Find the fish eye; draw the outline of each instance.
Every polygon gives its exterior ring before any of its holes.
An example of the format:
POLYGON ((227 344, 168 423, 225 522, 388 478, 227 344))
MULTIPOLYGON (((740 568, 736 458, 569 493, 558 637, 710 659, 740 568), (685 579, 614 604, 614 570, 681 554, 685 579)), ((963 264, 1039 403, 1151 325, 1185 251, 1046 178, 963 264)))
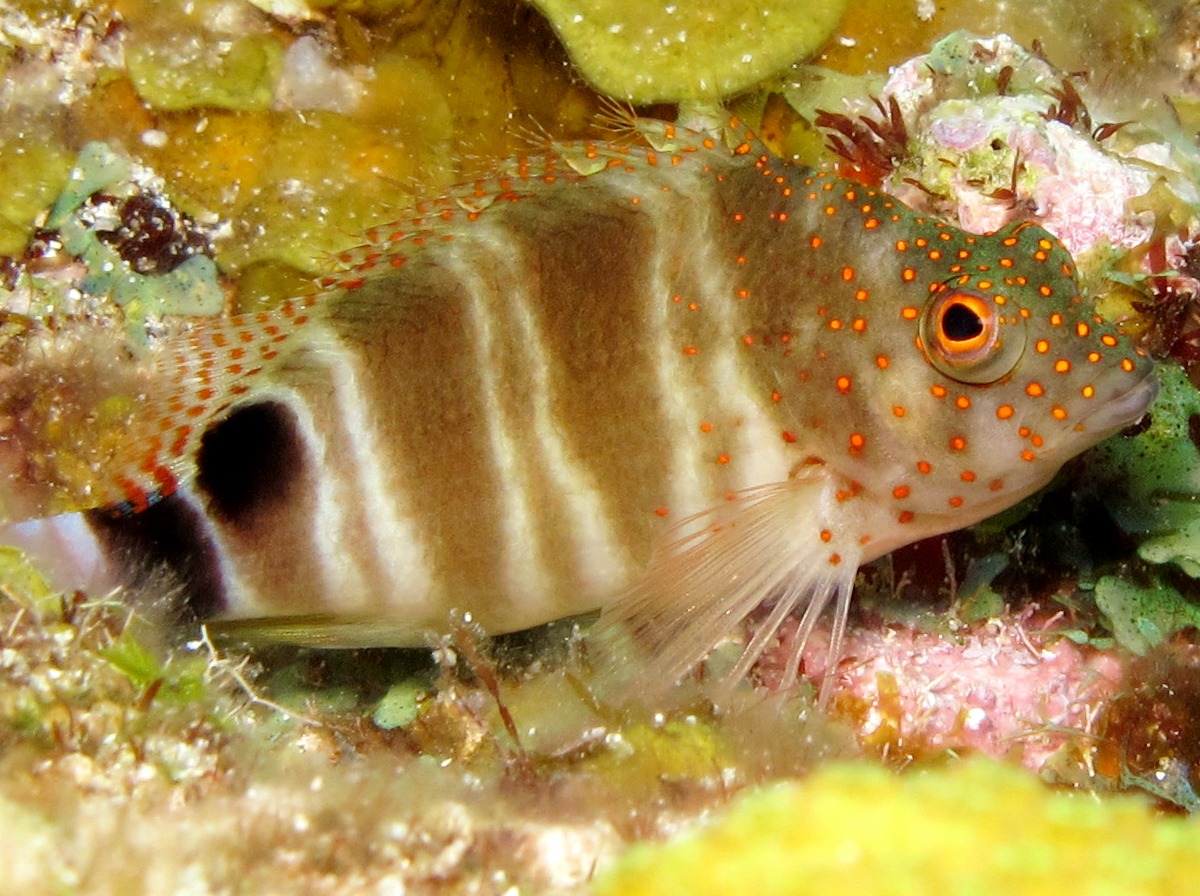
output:
POLYGON ((963 289, 951 289, 934 294, 927 303, 920 324, 920 345, 928 361, 940 372, 960 382, 981 385, 997 381, 1012 371, 1023 353, 1025 344, 1025 321, 1019 316, 1004 316, 993 298, 975 291, 963 289))

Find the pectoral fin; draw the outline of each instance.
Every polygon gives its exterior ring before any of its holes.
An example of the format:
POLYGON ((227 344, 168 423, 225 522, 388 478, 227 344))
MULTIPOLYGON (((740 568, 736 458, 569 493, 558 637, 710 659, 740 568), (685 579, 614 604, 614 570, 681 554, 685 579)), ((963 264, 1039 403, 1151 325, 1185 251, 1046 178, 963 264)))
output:
MULTIPOLYGON (((764 622, 757 628, 728 678, 732 684, 746 674, 775 637, 784 620, 795 611, 802 612, 783 686, 795 681, 803 649, 825 607, 833 600, 836 610, 830 642, 830 658, 838 656, 855 577, 862 554, 847 488, 822 465, 812 465, 788 481, 744 490, 730 500, 679 523, 654 553, 642 577, 599 620, 592 636, 602 658, 602 681, 617 683, 616 692, 671 687, 762 604, 770 607, 764 622)), ((827 700, 834 676, 827 675, 821 689, 821 701, 827 700)))

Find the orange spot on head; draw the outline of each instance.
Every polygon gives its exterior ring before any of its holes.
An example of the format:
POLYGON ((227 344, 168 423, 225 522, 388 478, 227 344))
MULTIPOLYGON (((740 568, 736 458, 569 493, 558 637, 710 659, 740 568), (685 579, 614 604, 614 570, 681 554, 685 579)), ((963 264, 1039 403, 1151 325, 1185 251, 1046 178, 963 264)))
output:
POLYGON ((1028 462, 1032 462, 1036 457, 1035 453, 1028 449, 1026 449, 1021 452, 1020 456, 1022 460, 1028 462))
POLYGON ((902 318, 909 320, 913 320, 917 318, 919 314, 918 309, 914 306, 906 306, 902 308, 901 313, 902 318))
POLYGON ((829 555, 829 563, 833 565, 837 565, 841 563, 842 559, 840 554, 835 552, 829 555))
POLYGON ((953 496, 948 499, 948 504, 952 507, 956 508, 961 507, 965 500, 960 496, 953 496))
POLYGON ((917 462, 917 467, 920 473, 925 474, 929 474, 932 469, 932 465, 926 461, 922 460, 917 462))
POLYGON ((971 405, 971 400, 965 395, 956 396, 955 403, 956 407, 960 409, 968 409, 971 405))
POLYGON ((892 407, 892 414, 898 418, 904 417, 906 413, 906 409, 902 406, 897 405, 892 407))
POLYGON ((996 415, 999 419, 1006 420, 1011 418, 1014 414, 1014 409, 1011 405, 1003 404, 998 407, 996 411, 996 415))
POLYGON ((877 355, 875 361, 876 364, 879 369, 886 369, 889 365, 889 360, 887 356, 881 355, 877 355))
POLYGON ((655 509, 655 514, 660 517, 666 517, 669 513, 668 508, 664 507, 660 507, 655 509))
POLYGON ((846 376, 841 376, 836 379, 835 384, 838 391, 843 394, 849 393, 852 387, 852 383, 850 378, 846 376))
POLYGON ((1041 397, 1044 393, 1044 387, 1039 383, 1035 381, 1027 385, 1025 390, 1028 395, 1032 397, 1041 397))
POLYGON ((964 437, 955 435, 951 438, 948 443, 951 450, 958 451, 963 451, 967 446, 967 441, 964 437))
POLYGON ((855 432, 849 436, 850 451, 852 455, 860 453, 865 446, 866 442, 865 436, 861 433, 855 432))
POLYGON ((895 499, 901 500, 910 496, 910 488, 906 485, 899 485, 892 489, 892 494, 895 499))
POLYGON ((896 519, 902 524, 910 523, 914 519, 915 515, 911 510, 902 510, 896 519))
POLYGON ((1071 367, 1070 361, 1066 359, 1058 359, 1054 365, 1054 371, 1058 373, 1066 373, 1070 371, 1071 367))
POLYGON ((819 536, 822 541, 827 543, 832 540, 832 533, 829 529, 824 529, 820 531, 819 536))
POLYGON ((717 456, 716 460, 718 464, 728 464, 730 461, 730 455, 723 453, 717 456))
POLYGON ((781 433, 782 440, 787 443, 795 443, 797 440, 797 436, 792 432, 784 429, 781 433))
POLYGON ((904 268, 902 272, 902 279, 906 282, 913 282, 916 278, 917 275, 915 269, 911 268, 904 268))
POLYGON ((940 384, 935 384, 930 388, 930 392, 934 397, 941 398, 945 397, 948 393, 947 387, 940 384))
POLYGON ((855 268, 847 266, 842 269, 841 273, 841 277, 845 282, 849 282, 853 280, 855 275, 855 268))

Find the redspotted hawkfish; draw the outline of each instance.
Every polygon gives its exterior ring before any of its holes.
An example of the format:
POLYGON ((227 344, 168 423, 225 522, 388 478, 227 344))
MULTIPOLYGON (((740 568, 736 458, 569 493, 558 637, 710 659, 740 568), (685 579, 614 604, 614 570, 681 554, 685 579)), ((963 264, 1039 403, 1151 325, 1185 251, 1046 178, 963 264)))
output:
POLYGON ((632 120, 628 139, 557 144, 420 209, 412 220, 371 232, 316 289, 268 312, 183 322, 141 357, 113 350, 110 332, 30 323, 1 373, 0 508, 9 520, 87 509, 105 547, 137 577, 166 567, 202 617, 257 620, 332 643, 417 644, 459 607, 495 634, 597 609, 646 653, 657 678, 676 679, 752 614, 760 620, 734 672, 743 674, 796 613, 801 647, 826 606, 833 603, 832 649, 840 644, 857 567, 911 541, 966 526, 1008 507, 1046 484, 1067 459, 1140 417, 1157 391, 1149 360, 1081 298, 1071 257, 1048 232, 1028 224, 976 236, 912 211, 882 191, 780 159, 735 126, 710 134, 632 120))

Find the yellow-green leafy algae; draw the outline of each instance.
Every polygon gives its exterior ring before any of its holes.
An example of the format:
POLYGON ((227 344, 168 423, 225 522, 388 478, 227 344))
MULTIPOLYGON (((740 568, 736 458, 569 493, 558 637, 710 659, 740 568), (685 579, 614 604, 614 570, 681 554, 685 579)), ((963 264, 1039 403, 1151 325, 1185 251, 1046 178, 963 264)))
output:
POLYGON ((828 766, 804 781, 780 783, 744 797, 723 819, 662 846, 638 845, 596 882, 597 896, 681 893, 697 896, 754 893, 769 896, 839 893, 898 896, 940 893, 1029 895, 1062 893, 1065 886, 1082 896, 1128 893, 1169 895, 1193 889, 1200 856, 1200 830, 1190 819, 1157 817, 1145 802, 1129 797, 1098 799, 1091 795, 1051 791, 1026 773, 1004 766, 977 761, 901 775, 868 765, 828 766))
POLYGON ((630 3, 625 0, 531 0, 549 19, 581 73, 597 90, 630 102, 645 103, 717 98, 741 91, 814 53, 828 38, 841 18, 847 4, 841 0, 799 3, 789 0, 746 2, 735 0, 718 4, 686 0, 658 0, 646 3, 630 3))
MULTIPOLYGON (((846 73, 886 72, 888 68, 924 52, 933 42, 953 31, 967 29, 979 34, 1007 33, 1026 47, 1037 41, 1049 59, 1067 70, 1122 68, 1122 76, 1140 77, 1153 63, 1157 40, 1177 27, 1178 0, 1155 4, 1130 0, 1098 0, 1084 4, 1071 0, 1025 0, 1015 3, 997 3, 992 0, 953 0, 944 3, 927 0, 900 7, 891 0, 859 0, 849 5, 836 39, 827 43, 817 62, 846 73)), ((1128 85, 1108 83, 1105 87, 1121 91, 1128 85)))
POLYGON ((73 154, 57 143, 39 138, 36 134, 12 128, 10 120, 0 123, 0 178, 5 186, 0 192, 0 254, 14 255, 22 251, 36 220, 53 200, 65 183, 71 169, 73 154))
POLYGON ((123 11, 133 24, 124 48, 127 71, 140 96, 153 108, 170 111, 204 106, 245 111, 266 109, 271 105, 282 65, 283 42, 272 33, 270 20, 243 0, 197 0, 166 16, 153 9, 160 4, 129 2, 123 11))

